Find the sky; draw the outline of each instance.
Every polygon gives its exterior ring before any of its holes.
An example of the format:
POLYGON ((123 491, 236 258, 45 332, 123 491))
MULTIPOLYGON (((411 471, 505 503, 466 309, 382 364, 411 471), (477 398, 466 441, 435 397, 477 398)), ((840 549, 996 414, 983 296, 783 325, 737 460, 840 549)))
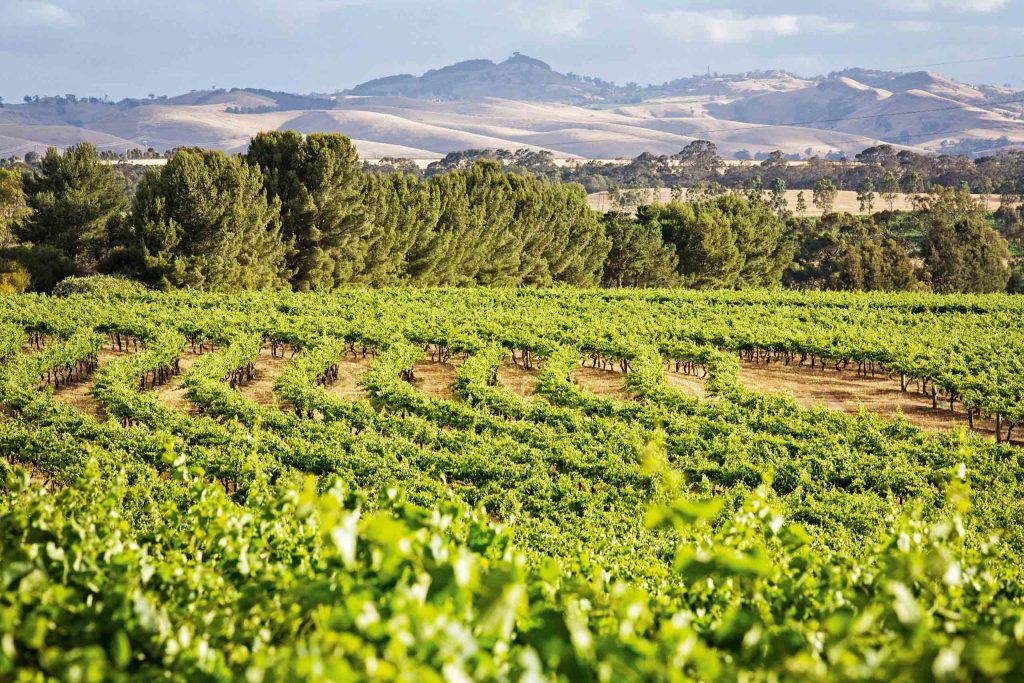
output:
POLYGON ((783 69, 809 76, 849 67, 907 70, 929 68, 967 83, 1024 86, 1024 0, 878 0, 798 2, 794 0, 700 2, 651 0, 0 0, 0 96, 12 103, 28 94, 130 97, 179 93, 213 87, 258 87, 291 92, 336 92, 373 78, 400 73, 416 73, 474 57, 501 60, 516 51, 547 61, 555 69, 619 82, 656 83, 707 71, 731 73, 762 69, 783 69))

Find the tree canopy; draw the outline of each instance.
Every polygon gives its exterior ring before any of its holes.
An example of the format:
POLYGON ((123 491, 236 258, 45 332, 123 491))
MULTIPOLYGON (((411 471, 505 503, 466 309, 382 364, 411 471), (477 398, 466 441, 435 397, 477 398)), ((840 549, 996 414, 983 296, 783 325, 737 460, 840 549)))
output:
POLYGON ((18 229, 18 237, 33 244, 51 246, 75 263, 79 274, 94 273, 109 245, 111 221, 121 218, 129 204, 124 180, 112 167, 102 163, 94 145, 83 143, 62 152, 51 147, 40 161, 39 172, 25 175, 25 192, 31 213, 18 229))

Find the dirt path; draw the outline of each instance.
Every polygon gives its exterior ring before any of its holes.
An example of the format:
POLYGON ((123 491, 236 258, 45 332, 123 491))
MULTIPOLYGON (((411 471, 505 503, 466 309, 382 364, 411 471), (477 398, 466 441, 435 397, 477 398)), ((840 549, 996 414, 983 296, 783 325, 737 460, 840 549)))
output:
MULTIPOLYGON (((74 408, 80 412, 90 415, 98 421, 104 421, 107 416, 101 405, 90 395, 95 381, 95 371, 83 379, 61 387, 54 391, 54 398, 59 401, 74 408)), ((98 354, 98 369, 115 359, 127 355, 129 351, 118 351, 103 347, 98 354)))
POLYGON ((625 374, 616 370, 606 370, 599 368, 577 366, 571 373, 571 380, 581 387, 601 397, 619 400, 627 400, 631 398, 625 383, 625 374))
POLYGON ((702 399, 706 398, 706 380, 694 375, 688 375, 682 372, 676 372, 672 370, 665 370, 664 377, 666 384, 670 387, 678 390, 689 396, 702 399))
POLYGON ((274 383, 283 373, 290 361, 290 352, 285 352, 284 356, 271 356, 270 347, 262 348, 259 355, 255 361, 255 372, 252 381, 237 388, 243 396, 265 407, 281 406, 273 392, 274 383))
POLYGON ((520 397, 528 399, 533 397, 536 393, 536 388, 540 372, 538 368, 526 369, 521 365, 513 363, 509 358, 505 358, 497 370, 497 378, 499 385, 520 397))
POLYGON ((456 376, 457 367, 462 360, 452 357, 449 362, 438 362, 422 359, 417 361, 413 366, 415 379, 412 386, 432 398, 448 400, 456 400, 453 384, 456 376))
POLYGON ((179 360, 179 374, 170 378, 165 384, 146 390, 157 396, 161 403, 170 409, 194 415, 199 414, 196 406, 188 400, 185 388, 182 384, 183 376, 201 355, 187 348, 182 354, 179 360))
POLYGON ((339 360, 337 364, 338 370, 337 380, 325 387, 326 392, 330 395, 341 400, 352 401, 368 398, 365 390, 359 383, 363 374, 370 366, 372 362, 372 357, 363 358, 359 357, 355 358, 346 357, 339 360))
MULTIPOLYGON (((939 432, 968 426, 965 412, 931 408, 931 398, 912 391, 904 392, 899 389, 899 383, 884 376, 866 377, 856 376, 855 371, 815 370, 805 367, 787 366, 781 363, 755 366, 751 363, 740 362, 740 383, 748 389, 764 393, 781 393, 790 395, 802 407, 820 406, 853 414, 859 413, 861 407, 870 412, 889 419, 901 413, 912 424, 926 431, 939 432)), ((975 420, 976 432, 994 439, 994 420, 975 420)))

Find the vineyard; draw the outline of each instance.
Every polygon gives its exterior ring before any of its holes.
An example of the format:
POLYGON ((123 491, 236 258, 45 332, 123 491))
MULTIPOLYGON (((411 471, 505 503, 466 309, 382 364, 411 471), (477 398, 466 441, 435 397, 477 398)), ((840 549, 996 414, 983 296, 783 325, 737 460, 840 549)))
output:
POLYGON ((1024 467, 1017 439, 1024 429, 1024 301, 1015 297, 768 292, 384 289, 321 294, 262 293, 229 295, 114 290, 65 296, 7 295, 0 307, 0 680, 433 680, 918 681, 1018 680, 1024 665, 1024 467), (741 379, 752 367, 813 378, 871 378, 942 418, 945 428, 926 432, 900 416, 837 411, 754 390, 741 379))

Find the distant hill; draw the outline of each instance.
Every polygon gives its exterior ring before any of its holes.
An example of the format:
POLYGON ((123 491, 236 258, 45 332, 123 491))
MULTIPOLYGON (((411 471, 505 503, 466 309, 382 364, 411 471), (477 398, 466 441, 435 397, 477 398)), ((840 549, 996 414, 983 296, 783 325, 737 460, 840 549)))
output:
POLYGON ((469 60, 417 75, 386 76, 332 94, 297 94, 253 88, 202 90, 175 96, 107 102, 92 98, 50 97, 0 108, 0 158, 89 141, 109 151, 145 146, 162 150, 191 144, 239 152, 258 131, 283 129, 344 133, 354 139, 363 157, 395 156, 430 158, 469 148, 533 148, 549 150, 561 158, 613 158, 676 153, 694 139, 711 139, 725 156, 754 157, 776 150, 804 156, 850 155, 883 141, 919 151, 980 154, 1024 144, 1024 92, 998 86, 962 84, 930 71, 904 73, 850 69, 808 79, 788 72, 768 70, 729 75, 708 74, 683 78, 656 85, 624 85, 557 71, 543 61, 517 53, 505 61, 469 60))

